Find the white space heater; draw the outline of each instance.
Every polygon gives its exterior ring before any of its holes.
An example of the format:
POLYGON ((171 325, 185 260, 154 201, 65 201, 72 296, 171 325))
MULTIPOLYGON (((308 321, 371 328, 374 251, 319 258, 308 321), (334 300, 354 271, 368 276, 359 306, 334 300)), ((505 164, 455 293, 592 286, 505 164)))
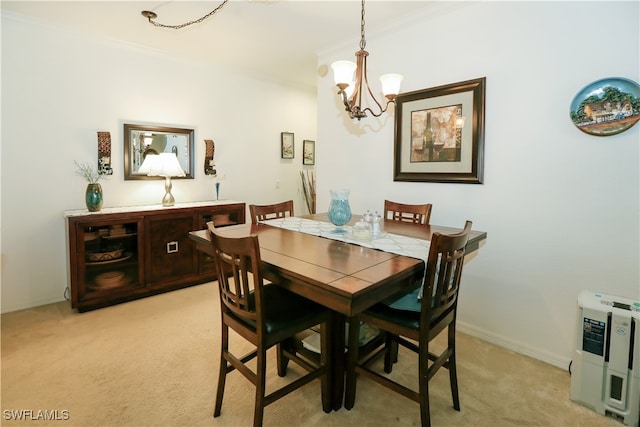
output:
POLYGON ((571 367, 571 383, 570 396, 572 400, 592 409, 598 413, 620 419, 625 425, 639 427, 640 421, 640 300, 635 300, 585 291, 579 294, 575 353, 571 367))

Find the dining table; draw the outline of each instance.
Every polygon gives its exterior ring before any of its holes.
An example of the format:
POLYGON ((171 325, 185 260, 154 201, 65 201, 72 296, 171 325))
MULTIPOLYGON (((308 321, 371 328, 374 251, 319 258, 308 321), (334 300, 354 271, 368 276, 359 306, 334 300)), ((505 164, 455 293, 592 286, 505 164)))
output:
MULTIPOLYGON (((293 292, 331 309, 335 314, 331 336, 335 353, 331 356, 333 360, 332 385, 332 406, 336 411, 342 407, 344 387, 345 354, 344 350, 345 334, 345 322, 373 305, 414 286, 415 281, 424 277, 426 253, 420 258, 377 249, 363 242, 346 239, 340 236, 315 235, 272 225, 268 222, 257 224, 243 224, 216 228, 217 232, 228 237, 242 237, 254 234, 258 236, 261 258, 266 278, 277 277, 279 284, 293 292)), ((380 232, 386 235, 404 236, 430 242, 432 234, 438 232, 445 234, 460 232, 461 228, 382 221, 380 232)), ((198 230, 188 233, 198 250, 210 255, 214 255, 209 230, 198 230)), ((472 229, 466 248, 467 257, 477 251, 487 238, 487 233, 472 229)), ((321 223, 330 223, 326 212, 301 217, 321 223)), ((361 216, 354 215, 349 224, 353 225, 361 216)))

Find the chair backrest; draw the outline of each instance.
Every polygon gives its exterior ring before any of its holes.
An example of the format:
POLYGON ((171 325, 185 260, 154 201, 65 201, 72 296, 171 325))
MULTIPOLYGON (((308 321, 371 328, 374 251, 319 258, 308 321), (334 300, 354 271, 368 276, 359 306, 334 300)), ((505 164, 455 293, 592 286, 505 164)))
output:
POLYGON ((282 218, 288 216, 294 216, 293 205, 293 200, 289 200, 287 201, 269 205, 257 205, 253 204, 249 205, 250 213, 252 221, 252 224, 256 224, 260 221, 277 218, 282 218))
POLYGON ((464 229, 460 233, 444 235, 438 232, 433 233, 431 240, 422 303, 422 322, 428 322, 432 323, 437 319, 438 321, 446 319, 445 324, 455 319, 455 315, 462 272, 464 263, 465 249, 472 226, 472 221, 466 221, 464 229))
POLYGON ((260 269, 261 262, 258 235, 252 235, 245 237, 234 238, 221 236, 214 227, 210 225, 209 230, 212 243, 215 253, 214 258, 218 272, 223 272, 227 274, 218 274, 218 281, 221 305, 223 314, 229 314, 245 321, 256 322, 259 329, 261 327, 262 305, 262 291, 263 281, 260 269))
POLYGON ((422 204, 416 205, 399 203, 387 200, 385 200, 384 209, 384 221, 391 222, 404 222, 416 224, 429 225, 430 217, 432 206, 431 204, 422 204))

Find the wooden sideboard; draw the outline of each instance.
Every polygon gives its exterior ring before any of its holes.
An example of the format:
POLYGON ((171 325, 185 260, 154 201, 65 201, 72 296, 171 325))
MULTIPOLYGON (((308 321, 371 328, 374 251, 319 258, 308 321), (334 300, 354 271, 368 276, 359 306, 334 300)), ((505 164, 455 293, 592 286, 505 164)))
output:
POLYGON ((72 307, 81 312, 215 280, 216 272, 212 258, 196 249, 195 244, 189 237, 189 231, 206 228, 206 223, 211 220, 218 227, 245 223, 246 203, 230 201, 214 201, 177 204, 168 208, 157 205, 119 208, 106 208, 99 212, 89 212, 85 210, 65 211, 69 268, 69 293, 72 307))

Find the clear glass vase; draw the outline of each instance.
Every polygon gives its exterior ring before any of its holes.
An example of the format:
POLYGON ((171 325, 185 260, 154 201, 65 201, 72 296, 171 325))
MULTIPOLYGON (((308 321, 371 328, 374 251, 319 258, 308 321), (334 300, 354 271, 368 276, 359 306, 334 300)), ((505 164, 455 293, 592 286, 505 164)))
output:
POLYGON ((351 220, 352 215, 348 199, 351 190, 341 189, 336 190, 330 190, 331 197, 331 201, 328 212, 329 221, 337 227, 333 232, 336 233, 346 233, 346 230, 342 227, 351 220))

